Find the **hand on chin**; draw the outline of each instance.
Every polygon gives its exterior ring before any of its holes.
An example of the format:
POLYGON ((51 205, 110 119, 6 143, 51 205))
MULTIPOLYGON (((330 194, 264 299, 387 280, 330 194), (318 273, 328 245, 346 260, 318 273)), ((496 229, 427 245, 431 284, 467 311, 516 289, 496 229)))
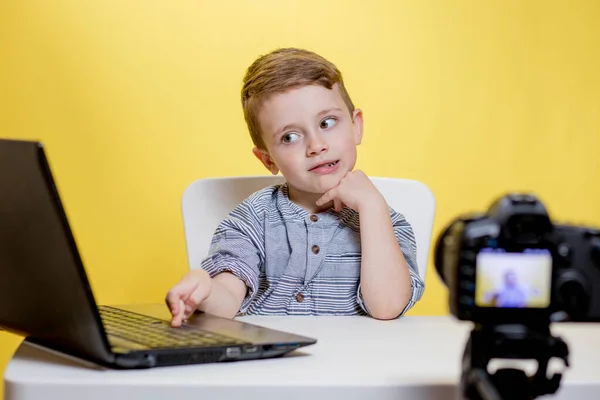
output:
POLYGON ((319 190, 316 192, 321 195, 334 188, 338 186, 343 176, 344 175, 340 176, 328 176, 329 179, 328 179, 320 185, 319 190))

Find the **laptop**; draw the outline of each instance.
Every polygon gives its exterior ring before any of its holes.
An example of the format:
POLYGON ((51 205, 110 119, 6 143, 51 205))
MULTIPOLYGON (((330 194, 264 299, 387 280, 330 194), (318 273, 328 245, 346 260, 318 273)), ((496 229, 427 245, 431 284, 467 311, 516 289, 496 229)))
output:
POLYGON ((170 327, 170 312, 165 304, 113 306, 97 305, 56 187, 43 145, 36 141, 0 139, 0 328, 25 336, 28 342, 62 354, 109 368, 126 369, 271 358, 281 356, 302 347, 315 344, 316 339, 198 312, 179 328, 170 327))

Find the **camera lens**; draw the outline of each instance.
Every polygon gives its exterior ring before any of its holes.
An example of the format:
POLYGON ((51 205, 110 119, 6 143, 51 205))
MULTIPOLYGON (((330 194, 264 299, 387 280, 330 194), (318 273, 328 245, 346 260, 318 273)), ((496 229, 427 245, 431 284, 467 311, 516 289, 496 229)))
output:
POLYGON ((438 276, 447 287, 448 283, 447 275, 456 272, 451 269, 454 265, 454 261, 457 256, 458 248, 458 238, 451 232, 458 226, 456 221, 447 226, 439 236, 436 242, 435 247, 434 263, 438 276))
POLYGON ((590 255, 594 264, 597 268, 600 268, 600 237, 598 237, 592 239, 591 247, 591 251, 590 255))
POLYGON ((574 270, 567 270, 560 275, 556 282, 557 301, 562 310, 566 312, 571 320, 576 321, 580 321, 584 319, 588 312, 589 308, 589 294, 584 280, 580 273, 574 270))

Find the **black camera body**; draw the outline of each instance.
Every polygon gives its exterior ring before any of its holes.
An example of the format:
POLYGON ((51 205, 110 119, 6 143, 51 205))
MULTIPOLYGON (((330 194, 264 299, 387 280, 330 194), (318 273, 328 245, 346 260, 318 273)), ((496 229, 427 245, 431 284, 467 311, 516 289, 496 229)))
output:
POLYGON ((448 288, 450 312, 457 318, 487 325, 496 325, 513 323, 527 325, 543 325, 553 321, 600 322, 600 230, 578 226, 553 224, 545 207, 539 199, 530 194, 507 194, 492 203, 486 213, 461 216, 450 223, 438 238, 435 248, 435 264, 438 274, 448 288))

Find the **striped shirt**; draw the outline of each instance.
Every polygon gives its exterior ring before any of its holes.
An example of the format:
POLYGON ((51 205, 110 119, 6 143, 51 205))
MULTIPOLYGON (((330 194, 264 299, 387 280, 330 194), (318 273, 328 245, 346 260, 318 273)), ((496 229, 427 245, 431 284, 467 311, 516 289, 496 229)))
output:
MULTIPOLYGON (((213 236, 208 255, 202 262, 202 267, 213 277, 225 271, 232 273, 247 284, 248 290, 238 314, 287 315, 368 315, 369 311, 363 301, 360 289, 361 245, 358 213, 345 206, 340 213, 332 209, 312 215, 289 199, 287 183, 268 187, 254 193, 235 208, 218 226, 213 236)), ((418 273, 416 258, 416 244, 411 226, 401 214, 389 208, 394 231, 409 268, 412 294, 409 302, 401 314, 402 315, 420 299, 424 290, 424 284, 418 273)))

